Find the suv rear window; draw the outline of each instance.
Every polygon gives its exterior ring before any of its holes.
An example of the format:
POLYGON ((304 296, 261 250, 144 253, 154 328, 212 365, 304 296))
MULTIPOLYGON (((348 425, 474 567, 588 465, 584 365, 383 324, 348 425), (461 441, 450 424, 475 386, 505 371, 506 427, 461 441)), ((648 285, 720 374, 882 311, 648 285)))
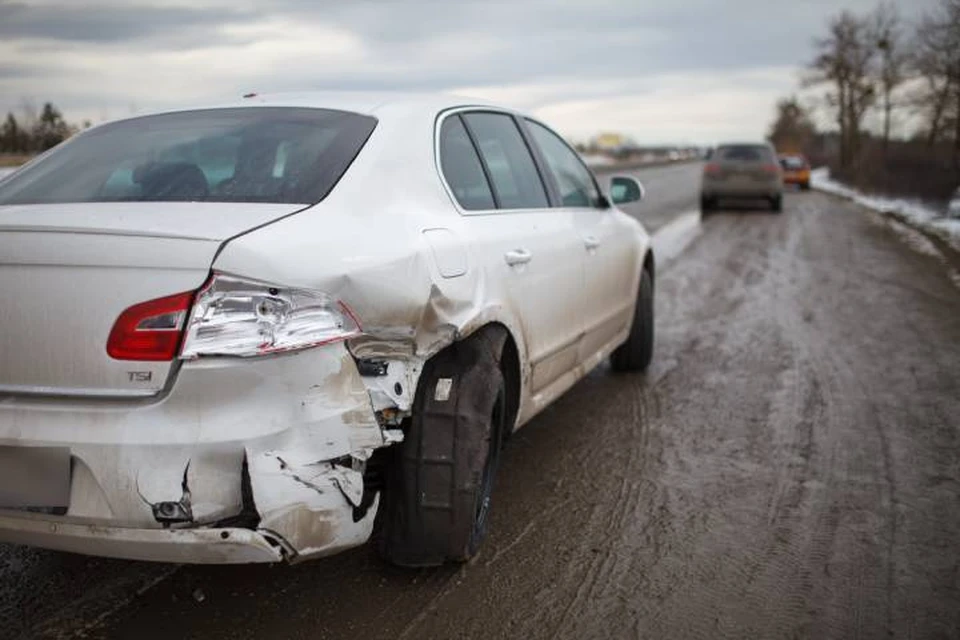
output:
POLYGON ((768 162, 772 160, 772 155, 771 151, 768 147, 760 145, 733 145, 718 147, 716 155, 718 159, 724 161, 755 162, 768 162))
POLYGON ((249 202, 314 204, 324 198, 346 170, 377 124, 373 117, 333 110, 277 107, 196 110, 141 117, 100 126, 82 134, 53 150, 49 155, 0 184, 0 205, 131 201, 152 202, 249 202))

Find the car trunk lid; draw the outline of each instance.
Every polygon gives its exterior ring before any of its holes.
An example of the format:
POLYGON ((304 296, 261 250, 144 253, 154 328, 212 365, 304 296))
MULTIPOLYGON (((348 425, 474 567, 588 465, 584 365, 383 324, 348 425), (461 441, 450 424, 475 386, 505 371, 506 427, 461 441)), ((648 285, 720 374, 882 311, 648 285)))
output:
POLYGON ((0 291, 4 292, 0 312, 0 394, 19 394, 100 397, 148 397, 162 392, 173 370, 174 363, 115 360, 107 354, 106 347, 110 331, 121 312, 131 306, 153 299, 199 288, 208 276, 211 265, 223 241, 300 209, 304 205, 181 203, 72 204, 0 206, 0 291))

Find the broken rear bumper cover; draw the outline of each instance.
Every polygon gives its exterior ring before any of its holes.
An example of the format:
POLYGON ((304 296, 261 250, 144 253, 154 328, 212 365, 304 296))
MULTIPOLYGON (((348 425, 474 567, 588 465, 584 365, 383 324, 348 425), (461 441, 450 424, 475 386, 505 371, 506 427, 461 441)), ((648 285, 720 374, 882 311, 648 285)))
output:
POLYGON ((370 396, 345 345, 338 343, 291 354, 254 359, 208 359, 184 364, 166 396, 145 402, 0 397, 0 445, 15 453, 17 447, 65 447, 70 450, 69 497, 65 505, 0 506, 0 541, 95 555, 154 561, 198 563, 238 563, 292 561, 327 555, 364 543, 370 536, 378 504, 378 497, 364 494, 364 467, 375 449, 388 445, 371 404, 370 396))
POLYGON ((137 529, 64 522, 40 517, 0 513, 0 537, 3 541, 77 553, 140 560, 181 563, 249 563, 276 562, 283 559, 282 549, 260 532, 237 528, 206 528, 175 530, 137 529))

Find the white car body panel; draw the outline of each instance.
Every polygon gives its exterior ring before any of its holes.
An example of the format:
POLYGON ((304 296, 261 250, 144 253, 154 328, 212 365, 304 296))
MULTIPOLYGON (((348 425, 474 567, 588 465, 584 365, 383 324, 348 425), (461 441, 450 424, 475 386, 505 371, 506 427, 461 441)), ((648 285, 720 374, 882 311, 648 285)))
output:
MULTIPOLYGON (((229 106, 300 106, 343 109, 377 117, 377 127, 335 188, 317 205, 134 204, 138 211, 167 206, 170 218, 145 223, 123 213, 123 205, 91 207, 82 229, 65 209, 47 208, 44 230, 37 230, 37 208, 0 207, 0 290, 27 300, 33 286, 74 288, 81 307, 84 287, 58 271, 47 283, 31 263, 53 261, 44 251, 74 256, 68 264, 113 260, 118 266, 104 278, 143 280, 143 288, 123 283, 109 308, 84 329, 100 350, 109 324, 129 304, 200 287, 210 271, 323 292, 347 304, 362 322, 362 337, 284 355, 133 364, 156 367, 162 384, 145 387, 121 380, 131 363, 119 362, 116 377, 92 380, 89 385, 114 391, 112 399, 23 395, 0 386, 0 446, 68 446, 74 459, 70 507, 63 517, 0 509, 0 539, 95 554, 164 561, 219 562, 302 560, 363 543, 370 535, 377 502, 354 523, 363 489, 362 468, 374 450, 398 439, 379 411, 409 412, 422 364, 443 348, 493 322, 504 325, 516 345, 520 361, 519 428, 617 348, 629 333, 640 275, 651 241, 639 223, 614 208, 463 212, 454 201, 437 167, 436 130, 444 112, 474 106, 457 98, 306 94, 249 99, 229 106), (157 503, 185 501, 192 508, 192 522, 164 529, 154 516, 157 503), (254 529, 236 527, 228 522, 241 508, 243 476, 247 473, 260 524, 254 529), (381 359, 390 365, 386 378, 360 377, 356 359, 381 359), (519 248, 532 254, 528 263, 509 266, 504 254, 519 248), (60 244, 44 250, 32 240, 42 234, 60 244), (140 391, 151 397, 124 399, 125 391, 140 391), (210 216, 193 216, 196 207, 205 207, 210 216), (80 237, 90 251, 76 248, 80 237)), ((34 309, 0 310, 0 326, 16 328, 14 340, 30 334, 26 322, 45 313, 39 301, 34 309)), ((35 377, 55 387, 57 371, 45 371, 35 377)), ((54 329, 40 320, 37 336, 54 329)))

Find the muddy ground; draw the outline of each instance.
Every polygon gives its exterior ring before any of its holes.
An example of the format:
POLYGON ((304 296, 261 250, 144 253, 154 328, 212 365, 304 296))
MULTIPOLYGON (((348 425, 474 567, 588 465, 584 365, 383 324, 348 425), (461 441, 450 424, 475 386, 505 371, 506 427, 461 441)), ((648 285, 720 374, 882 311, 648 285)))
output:
MULTIPOLYGON (((0 546, 0 637, 197 638, 937 638, 960 637, 960 292, 929 242, 858 208, 816 193, 788 194, 783 215, 752 208, 711 215, 684 253, 662 269, 657 284, 657 347, 652 369, 647 375, 616 375, 602 366, 517 434, 507 446, 495 493, 490 534, 479 557, 466 566, 406 572, 383 565, 369 547, 295 567, 178 567, 94 559, 0 546)), ((683 190, 658 209, 638 212, 657 226, 695 197, 696 165, 645 176, 652 191, 657 180, 683 190)))

